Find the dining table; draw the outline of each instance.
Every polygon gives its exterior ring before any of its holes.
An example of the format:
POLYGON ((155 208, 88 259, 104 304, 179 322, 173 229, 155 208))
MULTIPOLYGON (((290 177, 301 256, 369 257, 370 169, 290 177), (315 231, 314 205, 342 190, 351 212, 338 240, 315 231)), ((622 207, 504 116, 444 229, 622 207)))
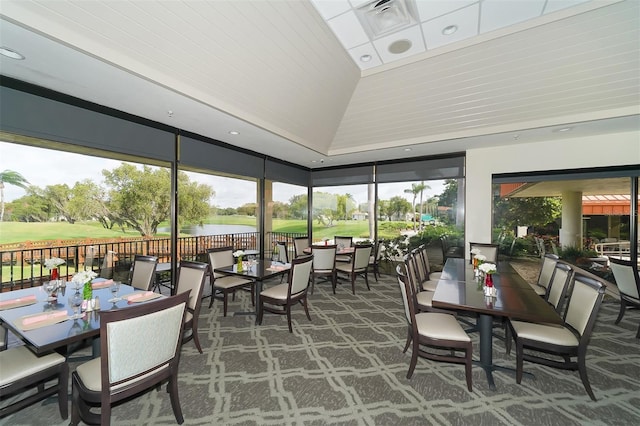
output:
POLYGON ((432 299, 432 307, 437 308, 469 313, 477 316, 480 351, 479 361, 473 363, 483 368, 486 374, 490 389, 495 390, 496 388, 493 376, 494 371, 516 372, 514 368, 493 364, 493 327, 494 319, 514 319, 539 323, 562 324, 562 319, 552 306, 536 293, 530 285, 506 262, 498 262, 496 274, 492 274, 495 295, 485 297, 484 280, 477 277, 471 264, 460 258, 449 258, 446 262, 432 299))
MULTIPOLYGON (((8 292, 0 293, 0 324, 11 332, 36 354, 45 354, 60 348, 65 348, 75 343, 88 339, 98 342, 98 346, 93 345, 93 357, 99 356, 100 312, 106 310, 126 308, 134 304, 151 300, 158 297, 165 297, 156 293, 148 294, 128 285, 121 284, 117 295, 120 300, 112 302, 113 296, 108 285, 100 286, 102 279, 94 280, 93 297, 99 299, 99 306, 92 310, 84 311, 82 317, 74 319, 70 298, 76 291, 73 283, 69 282, 57 290, 57 296, 56 300, 50 300, 48 295, 41 286, 21 289, 8 292), (25 319, 32 319, 28 327, 25 319), (42 319, 40 324, 34 321, 42 319)), ((82 295, 82 287, 78 290, 82 295)))
POLYGON ((260 307, 259 298, 263 288, 263 281, 285 274, 291 269, 291 264, 279 262, 264 258, 259 258, 252 262, 245 262, 245 266, 239 272, 236 263, 229 265, 215 268, 214 271, 223 274, 244 277, 255 281, 255 288, 256 306, 254 311, 249 311, 235 312, 233 316, 240 315, 256 315, 256 325, 258 320, 260 307))

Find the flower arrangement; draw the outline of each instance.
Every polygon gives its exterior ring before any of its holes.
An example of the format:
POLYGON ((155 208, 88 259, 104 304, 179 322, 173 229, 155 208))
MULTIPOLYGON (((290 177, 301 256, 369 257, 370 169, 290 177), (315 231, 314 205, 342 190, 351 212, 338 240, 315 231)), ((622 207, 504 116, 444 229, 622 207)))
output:
POLYGON ((472 249, 470 253, 475 256, 479 255, 481 253, 480 249, 476 248, 472 249))
POLYGON ((232 255, 237 258, 240 258, 244 256, 245 255, 244 251, 240 250, 238 250, 234 252, 233 251, 232 255))
POLYGON ((489 275, 494 273, 498 270, 497 269, 496 265, 492 263, 483 263, 477 268, 484 273, 489 275))
POLYGON ((487 258, 484 255, 480 254, 476 254, 475 257, 475 259, 477 259, 479 263, 485 262, 487 258))
POLYGON ((59 267, 60 265, 65 264, 65 260, 62 259, 57 257, 51 257, 53 258, 48 258, 44 260, 44 262, 45 268, 51 270, 59 267))
POLYGON ((87 270, 89 271, 82 271, 75 274, 72 278, 72 283, 77 284, 84 284, 91 281, 92 280, 96 277, 97 277, 97 273, 93 271, 87 270))

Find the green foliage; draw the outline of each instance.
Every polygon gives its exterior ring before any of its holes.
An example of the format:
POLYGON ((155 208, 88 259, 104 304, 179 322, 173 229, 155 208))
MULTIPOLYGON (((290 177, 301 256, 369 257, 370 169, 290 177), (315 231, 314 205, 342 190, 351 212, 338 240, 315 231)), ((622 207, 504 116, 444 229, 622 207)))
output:
POLYGON ((558 254, 560 258, 570 263, 575 264, 578 259, 582 258, 597 257, 598 253, 592 250, 582 249, 577 247, 569 246, 563 248, 559 248, 558 254))
POLYGON ((463 240, 463 232, 457 227, 449 225, 437 225, 433 226, 429 226, 425 226, 423 230, 414 236, 410 237, 408 246, 410 251, 411 250, 423 244, 428 245, 437 243, 441 236, 447 235, 451 242, 455 243, 460 240, 463 240))
POLYGON ((553 221, 561 216, 561 198, 557 197, 513 197, 511 198, 497 198, 494 203, 494 211, 495 225, 500 228, 509 229, 514 229, 518 226, 529 226, 542 227, 553 221))

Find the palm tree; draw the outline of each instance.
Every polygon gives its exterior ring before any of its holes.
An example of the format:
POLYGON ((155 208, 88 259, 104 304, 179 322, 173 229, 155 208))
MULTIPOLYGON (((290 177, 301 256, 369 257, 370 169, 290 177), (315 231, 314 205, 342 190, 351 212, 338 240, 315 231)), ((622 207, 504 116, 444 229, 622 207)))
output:
POLYGON ((428 185, 424 184, 424 181, 422 181, 420 185, 416 186, 421 189, 420 190, 420 223, 422 223, 423 207, 423 194, 424 190, 428 189, 432 189, 428 185))
POLYGON ((414 232, 416 230, 415 211, 415 205, 418 194, 422 194, 422 192, 426 187, 423 183, 421 184, 411 183, 412 187, 409 189, 405 189, 404 192, 407 193, 413 194, 412 208, 413 222, 413 228, 414 232))
POLYGON ((28 181, 19 173, 14 171, 9 170, 5 170, 0 173, 0 222, 3 221, 4 213, 5 209, 4 200, 4 191, 5 183, 23 188, 27 188, 28 181))

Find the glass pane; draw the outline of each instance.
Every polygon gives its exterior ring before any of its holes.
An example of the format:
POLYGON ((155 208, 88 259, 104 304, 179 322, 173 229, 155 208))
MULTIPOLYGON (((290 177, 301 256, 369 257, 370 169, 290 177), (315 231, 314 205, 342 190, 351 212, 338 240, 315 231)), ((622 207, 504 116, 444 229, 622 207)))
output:
POLYGON ((360 185, 313 187, 313 219, 312 230, 314 242, 326 240, 332 243, 335 236, 352 236, 354 242, 371 240, 374 233, 374 219, 369 212, 374 200, 373 184, 363 184, 360 185))

